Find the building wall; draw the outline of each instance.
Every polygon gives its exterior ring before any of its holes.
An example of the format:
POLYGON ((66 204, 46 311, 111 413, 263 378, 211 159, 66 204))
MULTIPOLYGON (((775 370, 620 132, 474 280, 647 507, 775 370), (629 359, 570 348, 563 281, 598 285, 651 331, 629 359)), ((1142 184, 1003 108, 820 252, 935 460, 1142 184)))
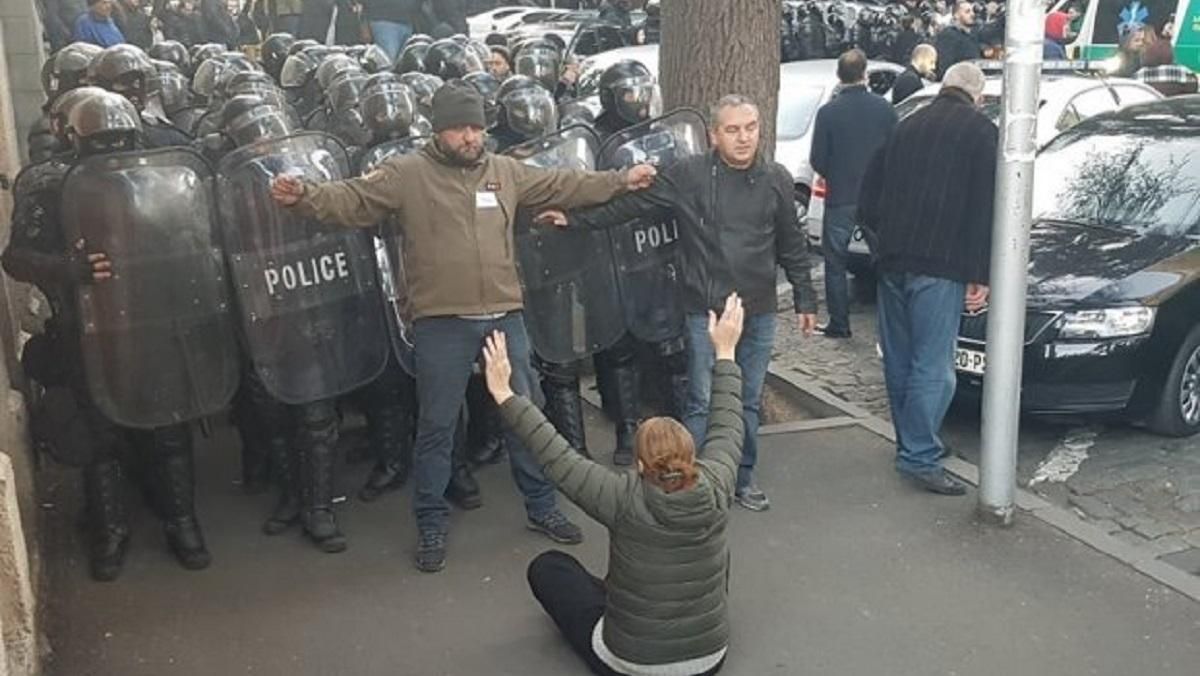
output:
POLYGON ((40 68, 45 57, 41 25, 33 0, 0 0, 0 20, 3 24, 3 48, 8 66, 8 80, 6 89, 11 99, 16 125, 18 141, 22 158, 27 157, 25 150, 25 133, 38 118, 44 97, 40 81, 40 68))
MULTIPOLYGON (((0 635, 0 676, 27 676, 38 672, 38 656, 36 615, 37 563, 33 457, 28 442, 24 400, 14 379, 19 330, 13 320, 28 304, 28 291, 0 274, 0 635)), ((25 156, 25 133, 39 116, 43 97, 40 82, 40 67, 44 57, 40 23, 32 0, 0 0, 0 191, 0 245, 8 244, 12 206, 11 186, 25 156)))

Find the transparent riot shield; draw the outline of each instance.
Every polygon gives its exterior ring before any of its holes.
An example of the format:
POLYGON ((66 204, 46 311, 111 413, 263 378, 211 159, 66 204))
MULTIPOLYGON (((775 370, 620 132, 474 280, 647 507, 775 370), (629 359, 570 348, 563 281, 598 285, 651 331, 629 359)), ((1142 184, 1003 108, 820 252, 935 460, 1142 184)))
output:
MULTIPOLYGON (((526 324, 534 349, 543 360, 559 363, 568 363, 590 356, 615 344, 625 332, 625 328, 609 236, 605 231, 579 228, 561 229, 534 225, 535 213, 522 209, 517 214, 514 237, 524 294, 526 324)), ((594 170, 599 143, 594 131, 580 124, 511 149, 507 154, 531 166, 549 169, 577 169, 594 170)))
MULTIPOLYGON (((408 288, 404 272, 403 257, 404 245, 402 232, 394 222, 389 221, 379 226, 374 238, 375 250, 392 349, 403 369, 411 375, 415 375, 415 349, 411 334, 412 320, 408 299, 408 288)), ((428 137, 407 137, 376 145, 365 150, 360 160, 360 175, 375 169, 380 163, 392 157, 418 152, 428 141, 428 137)))
MULTIPOLYGON (((684 320, 678 265, 678 227, 674 221, 658 222, 637 219, 608 229, 627 329, 637 338, 649 342, 660 342, 681 336, 684 320)), ((703 117, 697 111, 682 109, 630 128, 609 138, 600 149, 599 169, 620 169, 641 163, 650 163, 662 169, 683 158, 708 152, 707 135, 703 117)))
POLYGON ((239 357, 226 270, 217 239, 212 170, 200 156, 182 147, 88 157, 80 161, 68 174, 63 187, 62 222, 68 242, 86 241, 86 251, 106 253, 112 263, 113 277, 77 287, 83 366, 90 395, 101 413, 117 424, 135 428, 155 428, 217 413, 230 402, 239 382, 239 357))
POLYGON ((347 157, 341 145, 329 135, 311 132, 240 147, 225 157, 220 164, 218 190, 223 238, 248 355, 269 393, 286 404, 301 404, 340 396, 372 381, 385 367, 389 343, 372 237, 370 231, 345 229, 306 218, 299 211, 278 206, 270 196, 270 182, 279 175, 294 175, 316 182, 342 179, 348 175, 347 157))

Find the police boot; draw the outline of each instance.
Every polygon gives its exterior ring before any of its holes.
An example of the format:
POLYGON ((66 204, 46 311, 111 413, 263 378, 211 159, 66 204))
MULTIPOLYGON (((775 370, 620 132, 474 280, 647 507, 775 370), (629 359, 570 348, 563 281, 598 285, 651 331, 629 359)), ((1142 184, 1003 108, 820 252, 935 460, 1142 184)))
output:
POLYGON ((331 404, 324 402, 304 406, 301 418, 301 439, 300 444, 302 524, 305 533, 319 549, 327 553, 343 552, 347 547, 346 537, 339 530, 333 508, 334 478, 337 438, 337 421, 331 404))
POLYGON ((299 522, 302 508, 300 502, 298 472, 298 456, 282 436, 276 436, 269 441, 271 464, 279 491, 278 502, 262 528, 266 535, 277 535, 281 534, 299 522))
POLYGON ((551 377, 543 379, 543 391, 546 397, 546 416, 561 436, 567 441, 570 446, 586 457, 592 457, 587 449, 582 400, 577 382, 572 379, 561 381, 551 377))
POLYGON ((470 461, 476 465, 494 464, 503 460, 505 449, 504 429, 498 406, 491 397, 482 378, 472 377, 468 386, 467 395, 469 415, 468 420, 468 456, 470 461))
POLYGON ((190 570, 200 570, 208 567, 212 561, 195 514, 194 497, 194 468, 190 429, 185 425, 180 425, 154 431, 156 483, 162 495, 161 503, 164 513, 164 530, 169 548, 183 567, 190 570))
POLYGON ((411 471, 414 441, 413 436, 412 413, 397 404, 373 408, 368 416, 368 431, 376 462, 358 496, 364 502, 374 501, 386 492, 397 490, 405 484, 411 471))
POLYGON ((663 361, 666 367, 666 372, 671 400, 671 416, 682 422, 686 416, 689 391, 688 365, 686 347, 682 339, 674 341, 666 347, 663 361))
POLYGON ((640 405, 639 390, 639 373, 631 358, 627 362, 614 366, 610 371, 609 376, 613 383, 616 432, 616 446, 613 456, 614 465, 627 466, 632 464, 634 457, 634 442, 639 422, 640 405))
POLYGON ((110 458, 92 462, 84 468, 84 482, 89 541, 88 551, 91 576, 98 581, 113 581, 120 575, 128 547, 130 535, 125 509, 122 470, 118 460, 110 458))
POLYGON ((454 436, 454 441, 452 453, 452 474, 445 494, 446 498, 463 510, 472 510, 480 508, 483 504, 479 485, 473 475, 466 457, 466 424, 465 415, 461 414, 454 436))
POLYGON ((233 404, 233 421, 241 441, 242 488, 247 494, 258 494, 267 490, 270 482, 269 447, 267 443, 250 394, 245 387, 238 392, 233 404))

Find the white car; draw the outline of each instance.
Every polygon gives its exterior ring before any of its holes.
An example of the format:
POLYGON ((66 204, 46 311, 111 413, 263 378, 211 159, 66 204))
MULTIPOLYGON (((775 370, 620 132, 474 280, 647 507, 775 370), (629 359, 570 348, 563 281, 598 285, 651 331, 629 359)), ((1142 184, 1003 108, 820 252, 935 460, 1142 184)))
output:
POLYGON ((524 15, 536 11, 545 11, 544 8, 524 6, 502 6, 467 18, 468 34, 474 39, 482 40, 488 35, 494 32, 505 33, 516 26, 524 15))
MULTIPOLYGON (((1129 105, 1162 99, 1162 95, 1147 85, 1131 80, 1093 77, 1074 74, 1044 73, 1041 83, 1036 141, 1039 149, 1060 133, 1093 116, 1129 105)), ((1002 78, 989 76, 985 84, 982 111, 998 125, 1002 109, 1002 78)), ((848 269, 857 274, 870 268, 870 251, 862 232, 856 227, 849 248, 848 269)), ((819 244, 824 210, 822 182, 819 178, 809 208, 807 225, 810 242, 819 244)), ((940 84, 932 84, 901 102, 896 108, 898 116, 903 119, 930 103, 940 91, 940 84)))

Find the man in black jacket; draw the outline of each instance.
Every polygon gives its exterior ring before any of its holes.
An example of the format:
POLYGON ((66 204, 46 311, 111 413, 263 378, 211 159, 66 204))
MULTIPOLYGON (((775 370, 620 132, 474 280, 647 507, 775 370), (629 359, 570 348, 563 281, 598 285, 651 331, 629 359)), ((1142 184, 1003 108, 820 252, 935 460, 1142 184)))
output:
POLYGON ((769 500, 753 481, 762 390, 773 347, 776 322, 776 266, 782 266, 793 288, 794 301, 802 333, 811 335, 815 327, 816 300, 811 281, 807 243, 796 214, 792 195, 793 183, 786 169, 759 156, 760 131, 758 106, 745 97, 734 95, 721 99, 712 110, 710 136, 716 152, 682 159, 662 172, 651 189, 620 197, 604 206, 578 213, 575 222, 588 228, 616 225, 641 217, 657 221, 673 216, 678 224, 683 301, 686 310, 690 388, 684 421, 699 444, 704 438, 711 392, 711 372, 715 358, 707 333, 708 312, 721 309, 727 296, 735 291, 745 300, 746 314, 745 329, 736 354, 744 375, 743 403, 746 430, 744 452, 737 478, 736 500, 749 510, 760 511, 769 508, 769 500))
POLYGON ((998 129, 977 108, 983 93, 984 75, 975 64, 960 63, 946 73, 941 92, 931 104, 900 122, 888 143, 873 158, 863 181, 859 214, 877 260, 879 331, 886 381, 897 442, 897 472, 931 492, 950 495, 965 494, 965 487, 945 473, 941 460, 943 449, 938 432, 955 391, 954 352, 961 311, 975 312, 984 308, 987 300, 998 129))
POLYGON ((932 45, 924 44, 919 44, 912 51, 910 64, 895 80, 892 90, 892 104, 897 105, 909 97, 923 89, 931 81, 936 77, 935 72, 937 61, 937 51, 932 45))
POLYGON ((825 259, 825 288, 829 322, 820 329, 828 338, 850 338, 847 261, 862 176, 870 159, 889 137, 896 123, 896 113, 886 100, 868 91, 866 84, 867 57, 861 50, 851 49, 839 57, 836 68, 842 91, 819 110, 815 121, 810 159, 813 169, 825 178, 827 188, 821 248, 825 259))
POLYGON ((937 72, 939 77, 944 77, 950 67, 960 62, 980 59, 983 55, 982 46, 975 32, 976 21, 973 4, 965 0, 961 0, 955 4, 952 24, 944 28, 937 36, 935 43, 938 57, 937 72))

